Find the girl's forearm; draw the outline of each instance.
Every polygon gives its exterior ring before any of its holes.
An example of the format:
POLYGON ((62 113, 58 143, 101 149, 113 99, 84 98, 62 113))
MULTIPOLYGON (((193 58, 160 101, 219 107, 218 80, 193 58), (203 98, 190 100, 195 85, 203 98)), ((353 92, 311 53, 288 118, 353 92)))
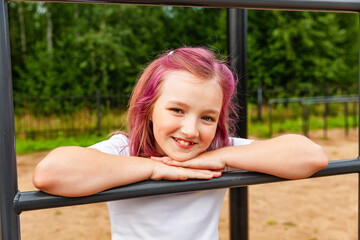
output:
POLYGON ((154 165, 154 161, 145 158, 135 157, 127 157, 119 156, 103 153, 95 149, 76 147, 60 147, 51 152, 39 163, 34 172, 33 180, 34 186, 41 190, 52 194, 71 197, 75 197, 89 195, 111 188, 149 179, 153 172, 154 165))
POLYGON ((299 179, 308 177, 327 166, 328 160, 323 148, 304 137, 300 135, 290 134, 263 141, 255 142, 245 146, 238 146, 219 149, 221 152, 216 153, 225 161, 227 166, 252 171, 262 172, 285 178, 294 179, 299 179))

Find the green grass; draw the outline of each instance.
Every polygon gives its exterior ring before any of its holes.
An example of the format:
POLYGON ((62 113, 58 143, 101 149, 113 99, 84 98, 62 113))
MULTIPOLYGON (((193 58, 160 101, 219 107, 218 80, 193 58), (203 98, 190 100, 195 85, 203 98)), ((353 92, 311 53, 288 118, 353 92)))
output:
MULTIPOLYGON (((21 154, 52 149, 61 146, 67 146, 72 145, 85 147, 106 139, 111 130, 104 130, 104 134, 100 136, 93 134, 88 134, 82 132, 77 132, 75 136, 58 135, 55 138, 45 137, 33 139, 25 134, 17 134, 16 139, 16 144, 17 154, 21 154)), ((277 135, 283 133, 297 133, 302 134, 302 108, 298 105, 279 105, 273 109, 273 135, 277 135)), ((96 126, 96 118, 84 110, 79 112, 75 115, 66 119, 61 119, 54 116, 48 117, 40 118, 38 123, 35 118, 30 121, 37 124, 27 125, 25 119, 33 118, 33 116, 27 115, 22 118, 18 117, 15 123, 18 130, 20 126, 24 129, 36 130, 40 126, 49 129, 58 127, 60 126, 50 126, 50 124, 62 122, 63 126, 72 126, 75 122, 83 127, 92 127, 96 126), (87 119, 83 124, 82 119, 87 119)), ((257 113, 256 106, 248 104, 248 135, 263 138, 269 138, 269 129, 268 112, 267 107, 263 108, 263 121, 257 121, 257 113)), ((344 109, 342 104, 333 104, 330 109, 327 121, 327 128, 345 128, 344 117, 344 109)), ((122 109, 121 111, 109 111, 102 115, 102 122, 106 125, 118 126, 125 130, 126 114, 122 109)), ((323 129, 324 125, 323 112, 324 109, 323 105, 315 105, 311 107, 309 126, 310 130, 314 130, 323 129)), ((349 128, 357 126, 357 122, 354 122, 352 111, 353 107, 348 109, 350 110, 348 120, 349 128)))
MULTIPOLYGON (((303 122, 301 108, 294 106, 288 106, 288 108, 284 108, 284 106, 280 105, 277 108, 273 109, 273 120, 272 127, 273 135, 275 135, 287 132, 303 134, 303 122)), ((248 109, 248 134, 254 136, 265 138, 269 138, 270 129, 268 111, 265 107, 263 110, 263 117, 262 121, 258 121, 257 118, 256 106, 250 105, 248 109)), ((332 104, 327 119, 327 129, 336 128, 345 128, 345 117, 343 105, 339 104, 332 104)), ((318 130, 324 128, 323 105, 317 105, 315 106, 311 106, 309 124, 309 130, 318 130)), ((348 128, 357 127, 357 115, 355 120, 351 108, 348 115, 348 128)))
POLYGON ((99 136, 95 135, 89 135, 85 134, 77 137, 59 137, 52 139, 35 139, 37 140, 18 138, 20 139, 16 139, 16 150, 17 154, 22 154, 40 151, 48 150, 53 149, 60 146, 81 146, 86 147, 94 144, 103 140, 107 139, 106 135, 99 136))

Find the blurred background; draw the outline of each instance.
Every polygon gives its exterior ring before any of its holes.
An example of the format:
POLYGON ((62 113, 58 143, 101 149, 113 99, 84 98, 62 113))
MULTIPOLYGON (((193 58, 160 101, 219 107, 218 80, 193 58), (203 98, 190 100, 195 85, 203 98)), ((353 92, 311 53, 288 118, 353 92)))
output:
MULTIPOLYGON (((9 9, 10 38, 13 75, 16 139, 18 153, 49 149, 62 145, 76 145, 87 146, 103 139, 111 132, 120 129, 126 131, 126 109, 129 96, 140 72, 152 59, 165 50, 185 46, 206 46, 225 58, 227 54, 227 9, 140 6, 22 2, 10 2, 9 9)), ((323 138, 327 137, 327 128, 341 128, 348 129, 357 126, 357 112, 358 76, 358 34, 359 22, 357 14, 273 11, 248 10, 248 42, 247 65, 249 134, 264 138, 283 132, 295 132, 307 135, 311 129, 324 129, 323 138)))
MULTIPOLYGON (((154 57, 166 50, 184 46, 206 46, 225 58, 227 57, 227 9, 80 4, 21 2, 10 2, 8 6, 14 98, 16 143, 19 189, 23 191, 35 190, 31 180, 35 165, 53 148, 66 145, 88 146, 105 139, 109 133, 120 129, 126 131, 126 112, 129 96, 140 72, 154 57)), ((359 17, 355 14, 248 10, 247 58, 248 108, 248 124, 249 138, 262 139, 288 132, 300 133, 308 136, 323 147, 331 160, 358 157, 358 95, 359 17)), ((250 226, 249 232, 251 239, 259 239, 356 240, 358 235, 358 174, 251 186, 249 198, 250 226)), ((105 202, 96 204, 25 212, 21 214, 21 234, 23 239, 110 239, 110 226, 105 202)), ((226 196, 220 216, 219 234, 222 240, 229 240, 229 202, 226 196)))

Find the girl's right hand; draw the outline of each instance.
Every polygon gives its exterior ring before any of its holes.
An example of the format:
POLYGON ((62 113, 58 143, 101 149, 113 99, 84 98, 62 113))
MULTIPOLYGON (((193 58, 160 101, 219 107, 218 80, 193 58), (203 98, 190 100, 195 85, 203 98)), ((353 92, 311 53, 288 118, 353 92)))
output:
POLYGON ((218 171, 203 170, 197 169, 183 168, 181 167, 169 166, 161 162, 154 160, 154 167, 153 172, 150 178, 152 180, 177 180, 198 179, 210 179, 214 177, 220 177, 222 172, 218 171))

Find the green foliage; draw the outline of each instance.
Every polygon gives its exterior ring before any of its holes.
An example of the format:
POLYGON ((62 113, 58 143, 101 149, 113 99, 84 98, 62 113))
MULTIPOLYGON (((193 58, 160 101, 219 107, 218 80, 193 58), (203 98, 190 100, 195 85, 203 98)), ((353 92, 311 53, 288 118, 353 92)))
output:
MULTIPOLYGON (((99 89, 103 94, 130 93, 139 74, 146 64, 165 49, 175 48, 185 45, 193 46, 204 45, 223 55, 227 55, 227 9, 177 7, 158 7, 123 5, 71 4, 32 2, 9 2, 9 15, 14 94, 15 98, 93 95, 99 89)), ((248 89, 256 89, 260 84, 265 89, 275 89, 276 98, 285 97, 325 95, 326 86, 357 88, 358 56, 358 14, 270 11, 248 10, 248 89)), ((51 101, 46 101, 39 105, 32 106, 31 111, 42 110, 60 112, 63 106, 51 101)), ((264 91, 264 100, 270 99, 268 93, 264 91)), ((254 98, 250 95, 250 101, 255 102, 254 98)), ((326 94, 340 94, 335 91, 326 94)))
MULTIPOLYGON (((250 11, 249 14, 248 54, 249 58, 248 75, 250 88, 255 88, 260 84, 265 88, 294 89, 304 87, 323 87, 327 84, 331 85, 356 86, 357 80, 358 36, 358 16, 354 14, 326 13, 263 11, 250 11)), ((280 94, 276 97, 290 97, 285 90, 280 94)))
POLYGON ((144 65, 166 48, 174 48, 184 45, 215 45, 226 36, 226 30, 222 25, 225 20, 216 21, 220 18, 225 19, 227 11, 216 9, 186 8, 152 7, 123 5, 68 4, 11 2, 9 11, 11 32, 13 72, 15 97, 42 97, 75 95, 93 95, 98 88, 105 94, 117 92, 130 93, 138 75, 144 65), (25 45, 22 50, 22 40, 25 45))

